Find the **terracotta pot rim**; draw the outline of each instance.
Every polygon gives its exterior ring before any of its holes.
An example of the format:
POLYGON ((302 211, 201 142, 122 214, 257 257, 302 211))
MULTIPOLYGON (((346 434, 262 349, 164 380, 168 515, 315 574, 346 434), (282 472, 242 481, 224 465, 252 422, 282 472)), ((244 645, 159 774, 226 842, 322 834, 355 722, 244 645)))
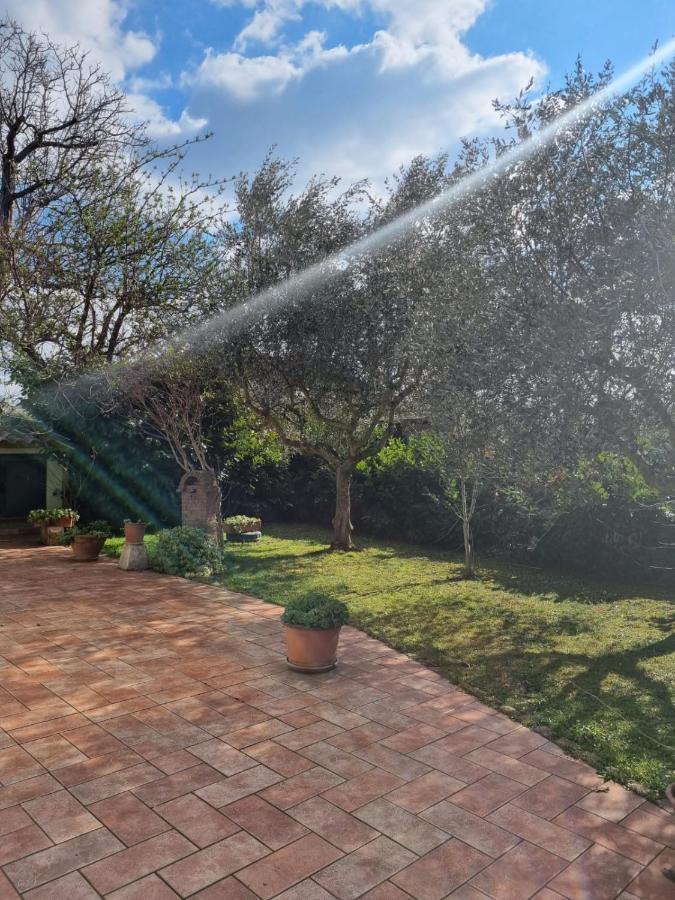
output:
POLYGON ((285 628, 289 628, 306 631, 311 631, 324 632, 340 630, 342 627, 342 625, 334 626, 327 628, 323 628, 319 626, 307 626, 299 625, 282 623, 285 628))

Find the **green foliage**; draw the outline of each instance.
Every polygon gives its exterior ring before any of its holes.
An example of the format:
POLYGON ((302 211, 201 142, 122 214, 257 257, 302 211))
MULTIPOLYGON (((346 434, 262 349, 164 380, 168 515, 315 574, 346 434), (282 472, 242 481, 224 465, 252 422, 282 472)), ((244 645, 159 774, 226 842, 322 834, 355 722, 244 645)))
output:
POLYGON ((591 753, 594 764, 616 781, 642 783, 653 798, 660 796, 666 784, 675 779, 675 720, 672 715, 675 685, 675 659, 672 636, 672 590, 629 585, 625 580, 599 582, 483 558, 480 578, 468 581, 462 578, 462 561, 449 552, 390 541, 360 539, 361 552, 335 555, 326 551, 331 536, 328 531, 304 526, 270 526, 263 542, 225 551, 228 568, 225 586, 289 607, 299 599, 341 599, 348 606, 351 623, 398 650, 437 667, 447 677, 491 705, 508 704, 516 709, 515 717, 526 725, 548 725, 557 737, 573 740, 579 752, 591 753))
POLYGON ((609 571, 632 575, 643 572, 666 571, 666 556, 671 551, 672 533, 675 529, 675 514, 647 483, 631 461, 614 453, 602 452, 592 458, 582 459, 572 474, 559 476, 555 489, 552 526, 537 545, 536 555, 542 561, 597 571, 609 571))
POLYGON ((178 526, 173 528, 160 531, 152 554, 152 564, 153 568, 166 574, 183 576, 196 575, 207 577, 222 571, 223 567, 222 553, 213 537, 200 529, 183 526, 178 526))
POLYGON ((30 511, 27 518, 28 522, 32 524, 47 524, 51 517, 51 512, 45 509, 39 508, 30 511))
POLYGON ((257 518, 245 515, 234 515, 228 517, 223 520, 224 525, 233 527, 250 526, 257 525, 259 520, 257 518))
POLYGON ((84 536, 94 538, 104 541, 110 538, 113 533, 113 528, 106 520, 95 520, 83 525, 79 525, 72 528, 66 528, 60 542, 64 545, 71 546, 76 536, 84 536))
POLYGON ((292 600, 287 604, 281 618, 283 624, 299 627, 322 629, 330 629, 344 625, 349 621, 349 611, 343 602, 324 596, 316 597, 299 597, 292 600))

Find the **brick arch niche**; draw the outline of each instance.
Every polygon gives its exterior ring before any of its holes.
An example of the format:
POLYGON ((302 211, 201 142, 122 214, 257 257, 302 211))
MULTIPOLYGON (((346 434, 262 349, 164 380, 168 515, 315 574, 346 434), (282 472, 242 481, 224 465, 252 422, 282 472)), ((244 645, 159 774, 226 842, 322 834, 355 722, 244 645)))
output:
POLYGON ((220 505, 220 489, 214 474, 210 472, 196 470, 184 474, 177 489, 181 496, 182 525, 200 528, 215 534, 217 531, 218 517, 220 505))

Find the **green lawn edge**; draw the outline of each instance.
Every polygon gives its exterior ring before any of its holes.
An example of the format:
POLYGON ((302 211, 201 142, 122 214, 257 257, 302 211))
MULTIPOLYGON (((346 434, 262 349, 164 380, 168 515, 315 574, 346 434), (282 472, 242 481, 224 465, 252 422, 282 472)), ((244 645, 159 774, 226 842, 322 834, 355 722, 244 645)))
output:
MULTIPOLYGON (((431 548, 362 538, 357 553, 329 553, 329 531, 309 526, 279 525, 267 528, 261 543, 225 545, 225 572, 216 582, 283 606, 294 597, 327 596, 342 600, 349 606, 352 624, 396 649, 439 670, 447 678, 493 706, 512 706, 514 718, 526 725, 544 727, 569 751, 591 762, 604 774, 658 800, 669 782, 675 780, 675 603, 666 590, 625 584, 606 584, 524 566, 484 559, 478 580, 461 579, 461 561, 452 554, 431 548)), ((112 539, 105 547, 107 555, 119 556, 123 539, 112 539)), ((155 537, 146 538, 151 553, 155 537)))

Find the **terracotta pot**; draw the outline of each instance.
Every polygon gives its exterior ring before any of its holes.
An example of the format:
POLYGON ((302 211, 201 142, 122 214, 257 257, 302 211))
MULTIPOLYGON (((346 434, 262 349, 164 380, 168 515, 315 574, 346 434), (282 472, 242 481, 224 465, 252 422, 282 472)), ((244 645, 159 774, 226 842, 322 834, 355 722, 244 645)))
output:
POLYGON ((72 546, 74 558, 79 561, 93 561, 97 559, 105 542, 103 539, 86 535, 75 535, 72 546))
POLYGON ((667 786, 665 793, 666 798, 671 805, 675 808, 675 781, 667 786))
POLYGON ((73 516, 64 516, 54 520, 50 522, 51 525, 66 528, 71 528, 75 525, 75 520, 73 516))
POLYGON ((147 526, 145 522, 126 522, 124 525, 125 542, 129 544, 142 544, 147 526))
POLYGON ((308 673, 326 672, 336 667, 337 661, 337 652, 340 630, 340 626, 329 629, 308 628, 285 625, 287 649, 287 662, 290 668, 296 671, 308 673))

